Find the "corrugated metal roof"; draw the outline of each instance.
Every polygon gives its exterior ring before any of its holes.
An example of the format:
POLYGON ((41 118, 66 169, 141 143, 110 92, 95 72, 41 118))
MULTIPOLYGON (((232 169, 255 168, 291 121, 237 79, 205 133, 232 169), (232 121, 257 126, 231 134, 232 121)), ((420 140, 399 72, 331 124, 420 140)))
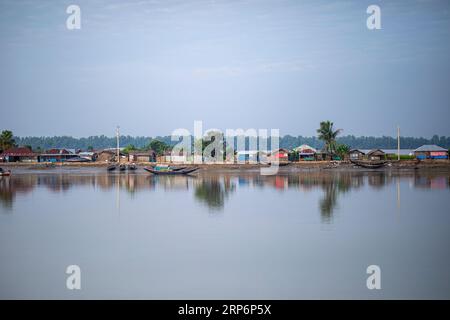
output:
POLYGON ((300 146, 293 149, 293 150, 298 152, 301 153, 317 153, 317 149, 314 148, 306 144, 304 144, 300 146))
POLYGON ((348 152, 351 153, 353 153, 358 152, 364 154, 365 154, 367 153, 362 150, 358 149, 352 149, 348 152))
POLYGON ((25 147, 14 147, 4 151, 1 155, 2 157, 11 156, 36 156, 37 154, 31 151, 29 148, 25 147))
POLYGON ((436 145, 424 145, 414 150, 414 152, 431 152, 448 151, 448 150, 436 145))
POLYGON ((375 155, 375 156, 379 155, 383 155, 386 153, 383 150, 379 149, 374 149, 370 151, 366 154, 369 156, 375 155))

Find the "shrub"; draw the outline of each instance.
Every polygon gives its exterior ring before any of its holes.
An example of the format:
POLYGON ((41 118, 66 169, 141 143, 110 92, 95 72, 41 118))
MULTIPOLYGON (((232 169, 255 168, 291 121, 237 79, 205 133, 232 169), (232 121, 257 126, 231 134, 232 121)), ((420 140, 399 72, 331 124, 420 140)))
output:
MULTIPOLYGON (((414 160, 415 158, 415 156, 413 155, 400 155, 400 160, 414 160)), ((387 159, 390 160, 397 160, 398 158, 396 154, 389 154, 388 156, 387 154, 387 159)))

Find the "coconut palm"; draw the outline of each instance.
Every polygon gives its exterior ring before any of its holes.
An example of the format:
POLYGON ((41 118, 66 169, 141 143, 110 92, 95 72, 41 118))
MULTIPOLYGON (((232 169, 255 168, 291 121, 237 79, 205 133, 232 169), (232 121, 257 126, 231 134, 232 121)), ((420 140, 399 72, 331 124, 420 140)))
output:
POLYGON ((14 146, 15 145, 15 141, 13 138, 13 134, 12 132, 8 130, 4 130, 0 135, 0 150, 4 151, 14 146))
POLYGON ((334 130, 333 127, 333 122, 328 121, 324 121, 320 123, 320 127, 317 131, 319 139, 324 141, 325 143, 325 150, 331 154, 335 154, 336 150, 336 138, 338 134, 343 130, 341 129, 334 130))

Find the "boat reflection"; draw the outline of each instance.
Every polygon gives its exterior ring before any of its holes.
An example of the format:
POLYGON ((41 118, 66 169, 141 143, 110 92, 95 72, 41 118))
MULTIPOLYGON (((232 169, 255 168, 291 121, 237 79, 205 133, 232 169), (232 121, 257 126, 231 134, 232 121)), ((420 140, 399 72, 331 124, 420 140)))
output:
POLYGON ((16 174, 10 177, 1 177, 0 182, 0 206, 1 212, 10 212, 18 195, 30 193, 37 188, 43 188, 52 193, 65 193, 76 187, 87 187, 99 191, 110 191, 118 188, 132 195, 138 192, 146 192, 159 189, 166 191, 188 190, 193 193, 195 200, 214 211, 219 211, 223 209, 228 198, 240 189, 252 188, 257 189, 271 188, 275 191, 296 190, 300 192, 307 192, 318 190, 323 192, 318 204, 323 222, 330 222, 336 209, 340 195, 366 186, 377 191, 388 185, 396 183, 400 180, 405 180, 411 187, 430 189, 448 189, 450 184, 449 174, 429 173, 394 174, 382 172, 303 172, 272 176, 263 176, 256 173, 212 173, 204 172, 195 176, 153 176, 145 174, 110 174, 97 172, 93 173, 74 174, 69 172, 48 174, 38 173, 16 174))

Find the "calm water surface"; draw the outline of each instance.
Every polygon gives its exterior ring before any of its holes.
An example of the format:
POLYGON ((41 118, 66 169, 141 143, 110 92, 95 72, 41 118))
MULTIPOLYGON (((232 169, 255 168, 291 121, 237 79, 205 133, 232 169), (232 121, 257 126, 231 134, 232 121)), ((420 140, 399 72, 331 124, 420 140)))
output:
POLYGON ((0 298, 92 298, 223 299, 381 298, 450 298, 450 194, 448 173, 340 172, 319 172, 281 173, 277 176, 265 177, 255 173, 200 173, 195 176, 156 177, 142 172, 131 174, 107 173, 99 169, 57 169, 37 171, 23 169, 15 171, 11 178, 0 178, 0 298), (66 266, 74 264, 81 267, 82 290, 66 290, 66 266), (366 267, 373 264, 381 266, 381 290, 368 290, 366 286, 366 267))

